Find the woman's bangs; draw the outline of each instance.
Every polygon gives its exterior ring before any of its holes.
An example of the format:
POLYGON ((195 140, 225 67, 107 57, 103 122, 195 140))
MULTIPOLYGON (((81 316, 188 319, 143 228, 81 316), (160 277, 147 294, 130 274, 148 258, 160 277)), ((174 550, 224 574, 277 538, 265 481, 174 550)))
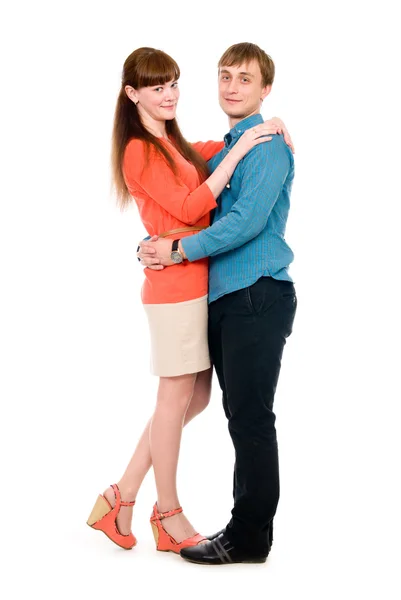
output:
POLYGON ((178 79, 180 75, 180 71, 178 66, 173 59, 163 53, 163 55, 158 55, 154 54, 147 56, 138 69, 138 87, 145 87, 163 84, 178 79))

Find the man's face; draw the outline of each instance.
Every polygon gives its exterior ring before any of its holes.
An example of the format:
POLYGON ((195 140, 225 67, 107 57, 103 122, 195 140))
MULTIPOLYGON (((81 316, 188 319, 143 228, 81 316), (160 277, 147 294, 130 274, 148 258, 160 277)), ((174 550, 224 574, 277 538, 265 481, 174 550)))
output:
POLYGON ((256 60, 236 66, 221 66, 219 70, 219 103, 224 112, 233 120, 237 122, 253 114, 259 114, 262 100, 267 96, 271 89, 271 85, 263 87, 262 82, 262 77, 259 65, 256 60))

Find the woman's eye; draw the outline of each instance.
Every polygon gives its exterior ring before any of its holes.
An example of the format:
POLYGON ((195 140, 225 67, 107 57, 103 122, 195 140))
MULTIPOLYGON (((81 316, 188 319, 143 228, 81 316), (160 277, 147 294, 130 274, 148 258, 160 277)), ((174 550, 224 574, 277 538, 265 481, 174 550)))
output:
POLYGON ((173 83, 171 87, 173 88, 177 88, 178 86, 178 82, 174 82, 176 83, 173 83))
POLYGON ((157 92, 162 90, 163 88, 162 87, 157 87, 159 88, 155 88, 154 92, 155 90, 157 92))

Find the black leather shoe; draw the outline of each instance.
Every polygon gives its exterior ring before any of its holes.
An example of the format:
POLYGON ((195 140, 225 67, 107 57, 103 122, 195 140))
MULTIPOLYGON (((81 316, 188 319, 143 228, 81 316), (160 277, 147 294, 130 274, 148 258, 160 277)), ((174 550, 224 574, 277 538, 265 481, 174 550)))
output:
MULTIPOLYGON (((213 534, 206 536, 206 539, 210 540, 210 541, 218 537, 220 534, 225 533, 226 529, 227 528, 224 528, 213 534)), ((269 539, 270 547, 271 548, 273 544, 273 528, 271 524, 269 535, 269 539)))
POLYGON ((217 532, 211 535, 205 537, 209 540, 212 540, 216 538, 223 533, 225 533, 226 529, 225 527, 217 532))
POLYGON ((236 550, 232 543, 226 538, 224 532, 217 537, 210 541, 196 546, 185 548, 180 551, 181 557, 191 562, 200 564, 217 565, 235 563, 265 563, 267 556, 260 555, 253 555, 236 550))

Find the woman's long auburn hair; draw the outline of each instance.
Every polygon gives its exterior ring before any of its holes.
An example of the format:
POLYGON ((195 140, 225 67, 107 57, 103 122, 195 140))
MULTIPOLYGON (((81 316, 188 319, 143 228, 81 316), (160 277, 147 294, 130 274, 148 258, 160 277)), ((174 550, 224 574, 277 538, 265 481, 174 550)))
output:
MULTIPOLYGON (((145 47, 136 50, 129 55, 124 64, 122 78, 122 83, 115 110, 112 138, 112 176, 118 202, 123 209, 130 203, 131 198, 124 179, 122 166, 126 147, 131 138, 143 140, 146 144, 148 156, 152 147, 165 158, 175 175, 177 174, 177 168, 172 156, 158 138, 150 133, 142 123, 136 105, 128 97, 125 91, 125 86, 129 85, 136 89, 143 87, 160 85, 179 78, 180 72, 178 65, 171 57, 162 51, 145 47)), ((198 172, 202 181, 209 175, 206 163, 203 159, 184 138, 175 119, 165 121, 167 133, 182 156, 194 165, 198 172)))

